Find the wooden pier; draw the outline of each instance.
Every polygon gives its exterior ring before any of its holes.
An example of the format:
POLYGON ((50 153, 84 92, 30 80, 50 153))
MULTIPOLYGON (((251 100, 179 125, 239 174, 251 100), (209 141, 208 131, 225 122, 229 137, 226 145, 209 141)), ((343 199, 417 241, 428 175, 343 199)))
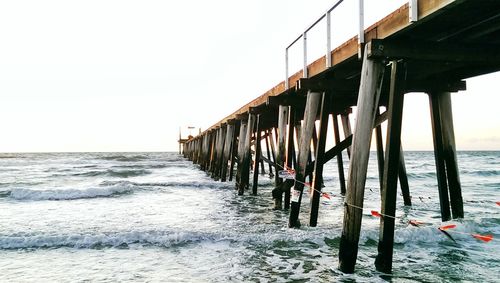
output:
MULTIPOLYGON (((231 181, 236 167, 236 188, 240 196, 251 189, 251 194, 257 194, 259 166, 264 167, 263 161, 269 164, 269 173, 276 179, 273 194, 276 209, 290 209, 289 227, 300 227, 299 217, 304 185, 310 179, 313 192, 309 226, 316 226, 322 187, 323 164, 334 159, 339 169, 340 193, 345 195, 344 219, 339 252, 339 268, 344 272, 353 273, 357 257, 366 177, 372 134, 375 132, 381 192, 381 211, 378 253, 375 263, 377 270, 391 273, 394 236, 397 184, 401 187, 405 205, 411 205, 410 193, 404 164, 403 147, 400 140, 404 97, 411 92, 426 92, 429 97, 441 216, 443 221, 464 217, 463 205, 456 153, 452 115, 451 93, 467 89, 464 79, 500 70, 500 0, 413 0, 355 36, 291 76, 286 75, 286 80, 229 115, 195 137, 183 142, 183 154, 210 174, 216 180, 231 181), (350 161, 348 175, 345 179, 342 155, 342 151, 347 151, 350 161), (293 180, 280 178, 278 172, 293 169, 295 175, 293 180), (326 139, 329 129, 333 132, 335 144, 332 148, 326 149, 326 139), (351 130, 350 117, 353 107, 357 107, 355 131, 351 130), (387 128, 386 145, 382 144, 381 126, 384 122, 387 128), (333 126, 329 126, 329 116, 332 116, 333 126), (340 128, 345 138, 341 139, 340 128), (253 181, 250 188, 250 176, 253 181)), ((323 16, 328 18, 335 7, 343 1, 339 1, 323 16)))

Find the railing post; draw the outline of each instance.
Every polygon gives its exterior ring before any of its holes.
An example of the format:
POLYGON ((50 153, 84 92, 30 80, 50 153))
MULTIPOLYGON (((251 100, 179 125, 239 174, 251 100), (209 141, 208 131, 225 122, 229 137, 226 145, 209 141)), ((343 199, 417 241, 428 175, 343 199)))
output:
POLYGON ((286 48, 285 53, 285 90, 288 90, 289 86, 289 77, 288 73, 289 69, 288 50, 288 48, 286 48))
POLYGON ((331 47, 331 13, 329 10, 326 14, 326 21, 327 25, 326 29, 327 35, 327 41, 326 60, 326 67, 328 68, 332 67, 331 47))
POLYGON ((364 0, 359 0, 358 10, 359 22, 358 42, 358 57, 361 59, 363 55, 363 44, 365 43, 364 30, 364 0))
POLYGON ((409 6, 409 22, 414 22, 418 21, 418 0, 409 0, 408 4, 409 6))
POLYGON ((303 59, 304 63, 303 72, 303 78, 308 78, 307 61, 307 32, 304 32, 303 35, 303 59))

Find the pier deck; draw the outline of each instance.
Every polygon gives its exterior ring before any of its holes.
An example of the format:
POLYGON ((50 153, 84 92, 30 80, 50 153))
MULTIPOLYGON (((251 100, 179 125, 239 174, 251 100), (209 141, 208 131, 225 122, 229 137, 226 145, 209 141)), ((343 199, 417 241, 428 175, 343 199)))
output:
MULTIPOLYGON (((409 22, 409 5, 406 4, 365 30, 365 38, 366 42, 376 39, 381 39, 400 42, 417 53, 423 46, 430 51, 437 44, 440 48, 441 54, 425 54, 432 64, 424 63, 420 66, 416 66, 411 72, 419 75, 416 79, 442 82, 443 77, 450 81, 457 81, 479 75, 498 71, 500 66, 491 59, 498 59, 498 52, 494 52, 500 41, 500 27, 499 2, 494 0, 483 0, 479 1, 469 0, 446 0, 424 1, 420 0, 418 4, 418 22, 409 22), (450 59, 456 63, 451 65, 449 60, 446 65, 442 63, 444 53, 456 50, 461 53, 450 59), (479 60, 481 64, 474 64, 459 62, 464 53, 479 60), (478 53, 477 46, 484 47, 491 46, 494 53, 489 55, 478 53)), ((358 38, 357 35, 331 51, 333 67, 327 68, 325 55, 308 65, 309 78, 314 78, 320 80, 324 78, 335 78, 335 83, 341 85, 344 94, 348 93, 348 104, 354 106, 357 96, 361 67, 361 62, 358 58, 358 38)), ((293 93, 298 82, 303 76, 302 69, 289 77, 289 89, 285 89, 285 82, 283 81, 264 93, 214 124, 207 131, 212 130, 241 114, 248 113, 251 107, 256 107, 266 104, 269 96, 278 96, 293 93)), ((454 54, 448 54, 450 58, 454 54)), ((424 54, 413 54, 419 56, 424 54)))

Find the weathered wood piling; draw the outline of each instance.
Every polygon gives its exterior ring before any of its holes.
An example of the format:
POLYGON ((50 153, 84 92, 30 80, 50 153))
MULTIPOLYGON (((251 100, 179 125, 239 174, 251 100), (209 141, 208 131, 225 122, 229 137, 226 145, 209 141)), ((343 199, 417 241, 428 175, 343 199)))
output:
MULTIPOLYGON (((339 268, 344 272, 354 272, 362 223, 364 194, 368 162, 373 134, 375 138, 380 185, 381 204, 379 242, 375 266, 381 272, 390 273, 392 269, 397 190, 398 180, 405 205, 412 205, 401 138, 404 97, 412 92, 428 93, 431 118, 441 217, 443 221, 465 217, 457 162, 451 99, 451 93, 465 90, 465 78, 500 70, 500 25, 496 19, 500 13, 500 1, 447 0, 439 1, 420 0, 404 6, 367 29, 360 28, 360 34, 333 50, 328 47, 327 55, 307 65, 307 59, 303 70, 289 76, 286 69, 286 80, 195 137, 182 141, 184 156, 199 166, 217 181, 232 180, 236 165, 236 189, 239 196, 249 189, 252 171, 252 195, 258 194, 259 163, 266 162, 269 166, 269 175, 276 182, 272 193, 275 209, 289 209, 288 227, 300 228, 300 208, 305 187, 310 187, 312 193, 309 226, 317 226, 322 193, 324 164, 335 158, 337 163, 340 195, 345 195, 343 222, 339 251, 339 268), (344 174, 343 151, 349 157, 349 163, 347 180, 344 174), (329 150, 327 142, 330 120, 334 145, 329 150), (352 132, 349 115, 355 106, 356 110, 355 126, 352 132), (385 124, 386 130, 385 146, 382 135, 382 128, 385 124), (294 179, 282 178, 285 172, 294 179), (339 131, 342 122, 343 138, 339 131)), ((343 1, 339 1, 323 17, 329 18, 331 12, 343 1)), ((303 37, 305 47, 307 33, 314 25, 291 44, 303 37)))

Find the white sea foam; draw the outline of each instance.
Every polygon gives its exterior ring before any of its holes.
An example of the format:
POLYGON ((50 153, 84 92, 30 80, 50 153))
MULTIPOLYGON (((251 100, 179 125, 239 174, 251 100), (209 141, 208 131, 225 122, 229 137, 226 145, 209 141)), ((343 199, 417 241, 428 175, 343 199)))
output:
POLYGON ((151 245, 168 247, 172 245, 203 241, 204 240, 215 240, 215 238, 209 234, 197 233, 173 232, 145 231, 130 231, 132 232, 89 234, 65 235, 39 235, 7 236, 0 236, 0 249, 17 249, 40 248, 57 248, 64 247, 83 248, 112 247, 127 246, 133 244, 151 245))
POLYGON ((173 245, 181 245, 200 242, 229 242, 243 244, 241 245, 254 244, 267 245, 275 243, 282 243, 282 245, 295 245, 292 243, 301 243, 306 241, 320 243, 324 242, 324 234, 319 230, 310 228, 289 230, 284 228, 279 230, 268 229, 264 232, 258 224, 255 230, 243 232, 237 229, 226 229, 218 228, 205 231, 196 229, 192 230, 180 230, 176 229, 156 230, 143 230, 119 232, 106 232, 71 234, 52 232, 36 234, 34 233, 17 233, 9 235, 0 235, 0 249, 41 248, 56 248, 63 247, 86 248, 127 246, 133 244, 138 244, 165 247, 169 247, 173 245))
MULTIPOLYGON (((495 227, 485 232, 484 229, 480 223, 469 220, 469 221, 441 223, 429 224, 417 227, 412 226, 396 229, 394 235, 394 242, 398 244, 408 244, 431 243, 445 242, 450 240, 445 234, 438 229, 442 225, 448 225, 455 224, 457 227, 446 230, 446 232, 456 240, 465 241, 472 241, 475 239, 470 235, 478 233, 496 233, 495 227)), ((365 243, 370 240, 378 241, 379 237, 379 230, 364 231, 361 236, 361 241, 365 243)))
POLYGON ((130 183, 121 182, 123 183, 116 184, 112 186, 80 188, 49 189, 42 190, 18 188, 12 189, 10 192, 9 198, 20 200, 70 200, 86 198, 107 197, 114 195, 129 193, 133 191, 136 186, 130 183))
POLYGON ((199 179, 201 180, 178 181, 154 182, 137 182, 131 183, 140 186, 146 186, 155 187, 153 186, 162 187, 185 188, 208 189, 234 189, 234 184, 229 183, 215 182, 209 179, 207 180, 199 179))

